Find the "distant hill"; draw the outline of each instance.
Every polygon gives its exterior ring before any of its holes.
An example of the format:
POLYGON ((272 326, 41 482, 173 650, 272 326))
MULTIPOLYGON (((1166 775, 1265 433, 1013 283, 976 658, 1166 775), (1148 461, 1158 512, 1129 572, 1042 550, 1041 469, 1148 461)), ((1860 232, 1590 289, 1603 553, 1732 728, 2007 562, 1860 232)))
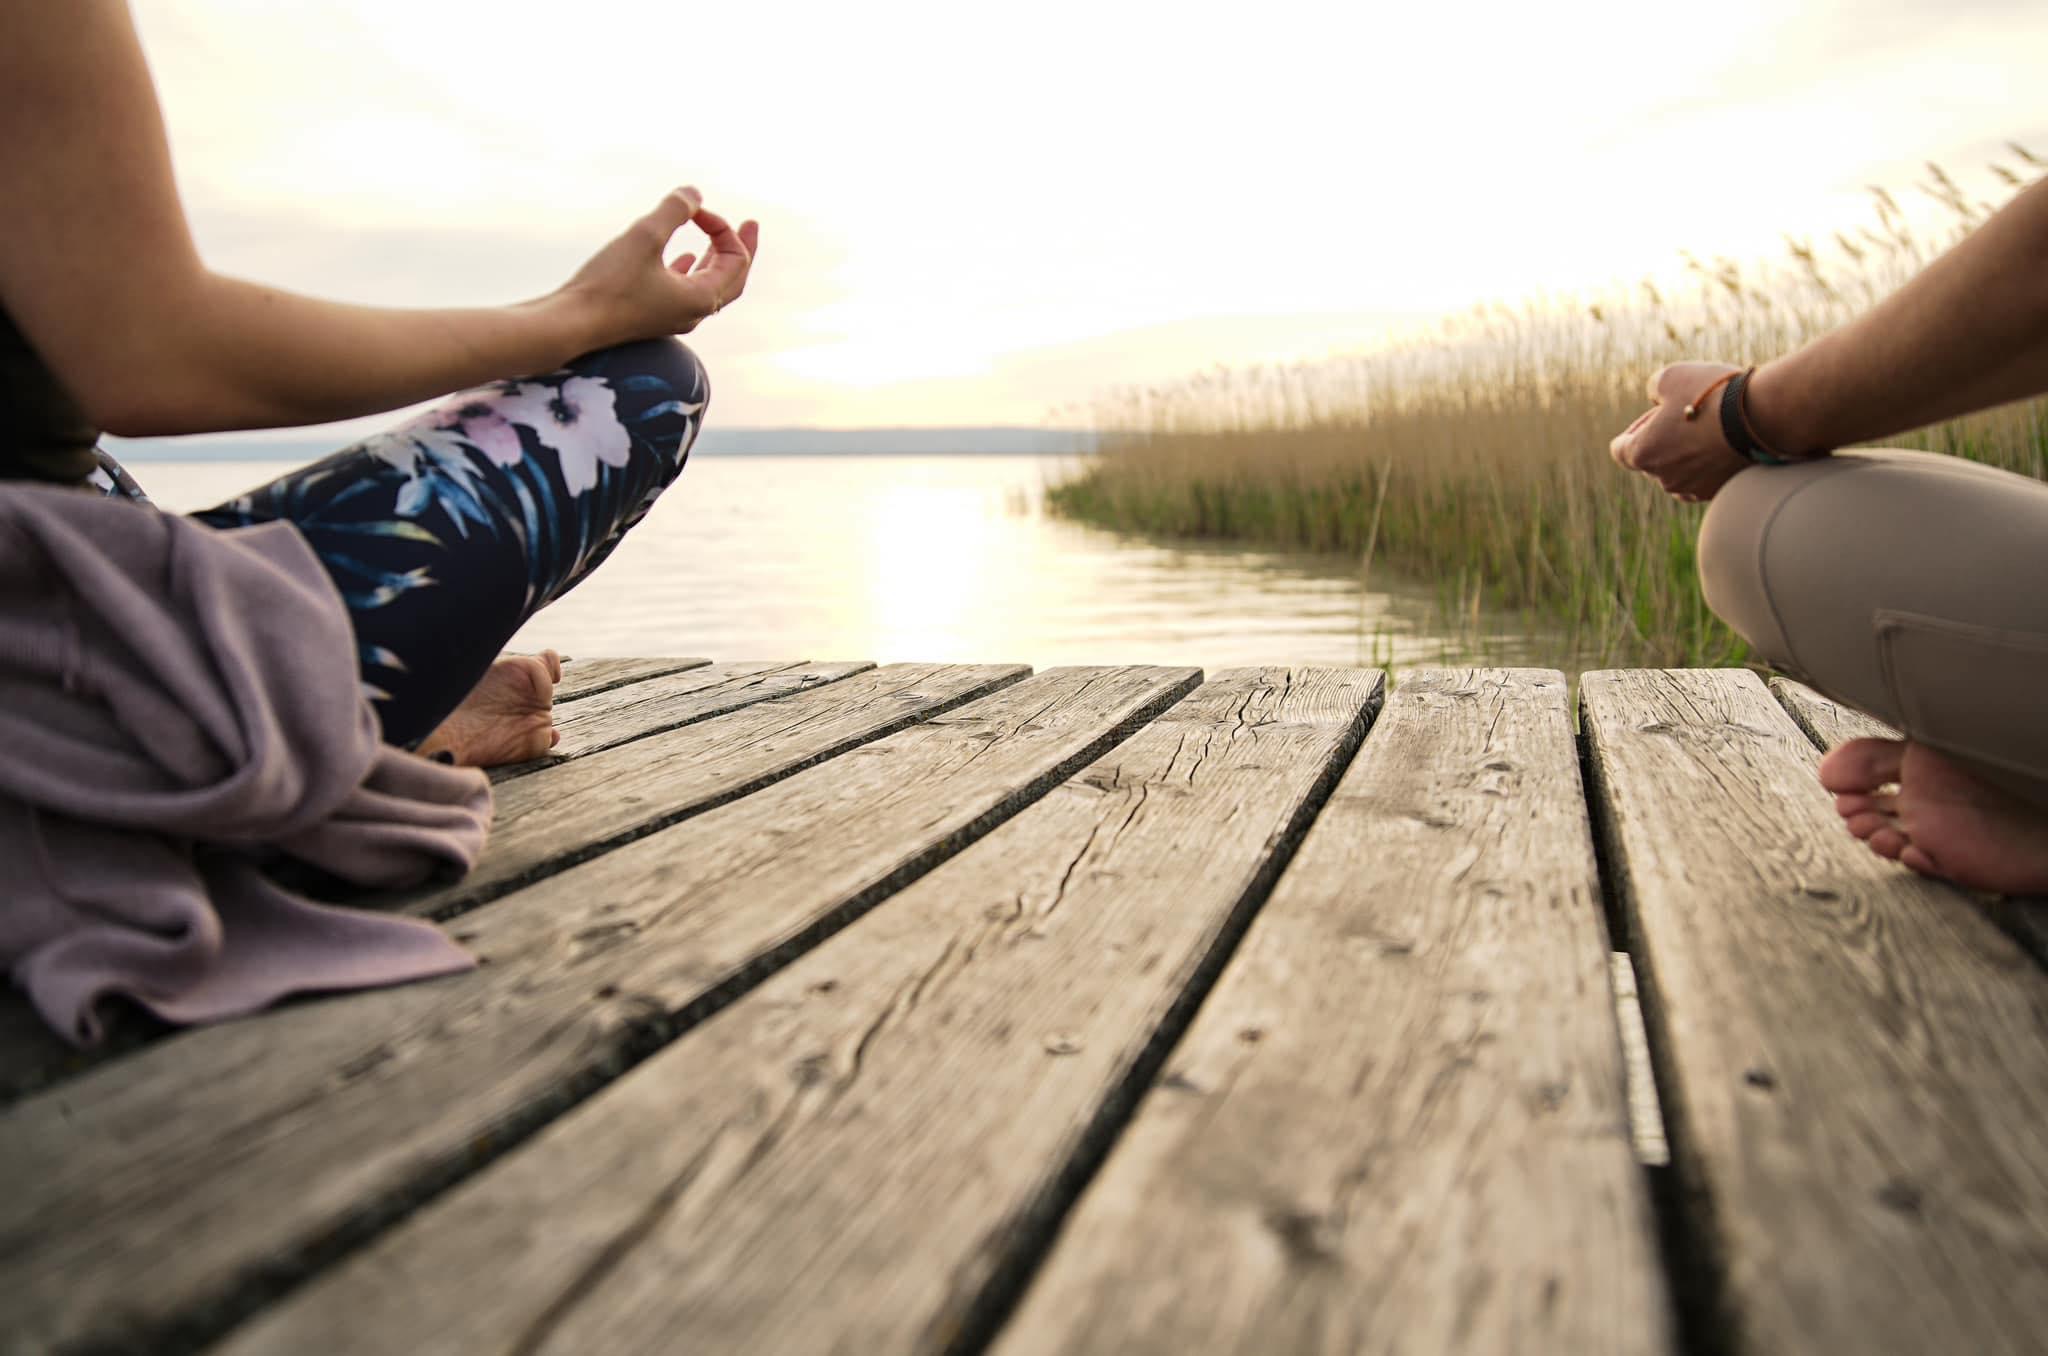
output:
MULTIPOLYGON (((1016 427, 873 428, 736 428, 713 425, 700 435, 694 454, 713 456, 792 455, 1078 455, 1095 451, 1095 437, 1089 431, 1016 427)), ((159 461, 308 460, 338 448, 362 433, 316 435, 292 431, 277 433, 206 435, 176 438, 106 439, 109 450, 123 461, 159 461)))
POLYGON ((1048 455, 1092 453, 1095 449, 1095 436, 1089 431, 1006 427, 887 428, 850 429, 806 428, 724 428, 713 425, 701 433, 696 449, 708 455, 820 454, 847 455, 924 454, 1005 455, 1028 454, 1048 455))

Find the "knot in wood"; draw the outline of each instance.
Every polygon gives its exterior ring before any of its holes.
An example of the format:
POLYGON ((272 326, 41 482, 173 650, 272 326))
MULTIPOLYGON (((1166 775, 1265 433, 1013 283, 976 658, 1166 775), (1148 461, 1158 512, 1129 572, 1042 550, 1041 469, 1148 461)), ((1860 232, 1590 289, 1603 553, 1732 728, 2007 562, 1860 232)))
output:
POLYGON ((1904 1179, 1894 1179, 1880 1188, 1876 1195, 1877 1201, 1886 1208, 1900 1214, 1916 1216, 1922 1212, 1923 1194, 1915 1184, 1904 1179))

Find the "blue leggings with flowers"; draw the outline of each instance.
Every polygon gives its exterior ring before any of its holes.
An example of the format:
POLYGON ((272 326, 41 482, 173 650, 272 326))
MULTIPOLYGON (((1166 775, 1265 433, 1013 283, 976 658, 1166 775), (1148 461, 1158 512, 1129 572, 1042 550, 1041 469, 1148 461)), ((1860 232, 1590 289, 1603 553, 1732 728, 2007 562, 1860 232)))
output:
MULTIPOLYGON (((560 372, 458 392, 417 417, 193 517, 222 529, 287 518, 296 525, 330 574, 352 616, 364 685, 389 742, 411 746, 429 734, 474 687, 507 641, 529 617, 589 575, 681 471, 707 406, 709 381, 698 359, 677 340, 654 340, 603 350, 578 359, 560 372)), ((103 452, 96 482, 104 493, 147 501, 128 473, 103 452)))

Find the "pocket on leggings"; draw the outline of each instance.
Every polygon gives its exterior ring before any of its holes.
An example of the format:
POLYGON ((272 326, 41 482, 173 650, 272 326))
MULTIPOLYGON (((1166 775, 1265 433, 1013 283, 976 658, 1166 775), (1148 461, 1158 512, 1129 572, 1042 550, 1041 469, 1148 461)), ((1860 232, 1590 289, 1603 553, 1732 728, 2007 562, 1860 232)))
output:
POLYGON ((1934 747, 2032 778, 2048 777, 2048 634, 1976 626, 1907 612, 1880 610, 1874 616, 1883 679, 1905 734, 1934 747))

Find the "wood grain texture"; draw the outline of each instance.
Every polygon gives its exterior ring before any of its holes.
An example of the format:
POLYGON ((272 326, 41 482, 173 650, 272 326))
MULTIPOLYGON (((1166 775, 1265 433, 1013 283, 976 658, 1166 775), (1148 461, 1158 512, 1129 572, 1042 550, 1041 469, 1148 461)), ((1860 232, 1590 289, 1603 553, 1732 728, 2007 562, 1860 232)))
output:
POLYGON ((1232 921, 1341 765, 1380 689, 1377 673, 1259 669, 1221 676, 983 840, 646 1064, 464 1189, 238 1334, 226 1353, 416 1349, 535 1352, 661 1351, 683 1334, 696 1351, 891 1352, 944 1349, 970 1325, 992 1279, 1050 1223, 1063 1199, 1062 1181, 1186 997, 1233 934, 1232 921))
MULTIPOLYGON (((1867 715, 1835 702, 1803 685, 1781 678, 1770 679, 1770 689, 1800 726, 1824 752, 1848 740, 1863 737, 1900 739, 1899 732, 1867 715)), ((1988 915, 2023 947, 2040 964, 2048 967, 2048 899, 1986 897, 1983 902, 1988 915)))
POLYGON ((1016 684, 511 895, 464 918, 459 929, 488 963, 470 976, 286 1007, 253 1020, 185 1033, 117 1066, 86 1075, 0 1114, 0 1161, 10 1166, 10 1191, 0 1195, 0 1310, 29 1349, 80 1340, 142 1347, 217 1331, 285 1277, 296 1277, 529 1132, 810 944, 1033 799, 1195 685, 1194 670, 1059 670, 1016 684))
POLYGON ((557 703, 564 703, 647 678, 707 665, 711 661, 701 658, 605 658, 585 660, 573 658, 565 663, 563 681, 556 686, 554 696, 557 703))
POLYGON ((488 850, 467 876, 455 883, 378 902, 423 916, 445 918, 687 817, 752 792, 774 781, 1023 678, 1030 671, 1020 666, 895 664, 825 685, 759 701, 722 715, 599 752, 499 785, 488 850))
POLYGON ((1844 833, 1815 777, 1816 750, 1749 672, 1589 672, 1582 681, 1583 722, 1611 867, 1628 915, 1690 1227, 1707 1260, 1711 1318, 1738 1351, 2039 1352, 2048 1326, 2048 980, 1960 893, 1879 860, 1844 833))
POLYGON ((998 1356, 1072 1352, 1669 1352, 1669 1317, 1647 1189, 1631 1149, 1598 883, 1565 682, 1555 671, 1409 672, 1133 1123, 1063 1229, 1057 1246, 995 1348, 998 1356))
POLYGON ((76 1049, 55 1035, 43 1021, 24 994, 16 990, 0 990, 0 1107, 136 1049, 159 1035, 160 1025, 137 1010, 109 1011, 105 1042, 94 1049, 76 1049))
POLYGON ((22 992, 10 989, 0 994, 0 1106, 95 1065, 104 1057, 97 1051, 77 1051, 50 1031, 22 992))
MULTIPOLYGON (((793 661, 713 665, 702 659, 618 659, 571 663, 557 693, 592 693, 557 700, 557 724, 565 737, 551 757, 493 772, 494 782, 537 772, 573 758, 842 678, 875 667, 870 663, 811 664, 793 661)), ((116 1014, 106 1045, 94 1050, 76 1050, 54 1035, 20 995, 0 993, 0 1106, 136 1048, 159 1035, 163 1027, 138 1013, 116 1014)))
POLYGON ((1851 739, 1865 737, 1895 739, 1903 737, 1895 729, 1857 709, 1843 704, 1791 679, 1773 676, 1768 683, 1770 691, 1810 740, 1825 751, 1851 739))
POLYGON ((496 770, 492 780, 502 781, 543 771, 567 761, 742 708, 756 702, 789 695, 875 668, 871 661, 816 663, 796 661, 754 661, 711 664, 614 687, 555 706, 555 727, 562 738, 554 750, 542 758, 496 770))

